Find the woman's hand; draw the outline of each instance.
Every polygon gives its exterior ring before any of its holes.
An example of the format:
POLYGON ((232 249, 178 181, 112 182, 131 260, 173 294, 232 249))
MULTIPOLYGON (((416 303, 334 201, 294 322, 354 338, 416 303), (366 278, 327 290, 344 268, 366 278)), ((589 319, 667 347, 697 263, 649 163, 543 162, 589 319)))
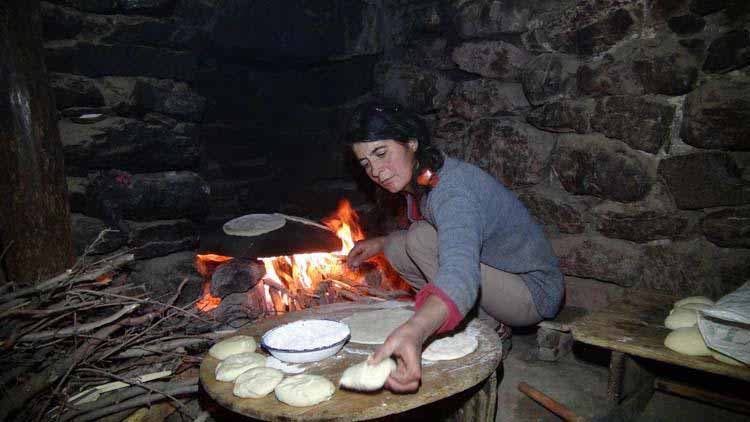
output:
POLYGON ((377 363, 391 355, 397 363, 397 368, 390 375, 386 382, 385 387, 395 392, 404 393, 416 391, 419 387, 421 376, 421 352, 425 336, 421 329, 414 324, 410 320, 392 332, 382 346, 377 349, 375 353, 369 360, 373 363, 377 363))
POLYGON ((385 237, 381 236, 356 242, 354 246, 350 251, 347 257, 347 263, 352 268, 357 268, 366 260, 382 252, 385 244, 385 237))
POLYGON ((397 363, 397 368, 390 375, 386 382, 385 386, 392 391, 403 393, 416 391, 419 387, 421 376, 421 359, 422 347, 426 339, 440 328, 448 316, 448 308, 442 300, 435 296, 429 296, 422 306, 412 318, 391 333, 382 346, 378 348, 370 359, 371 364, 378 363, 385 358, 393 356, 397 363))

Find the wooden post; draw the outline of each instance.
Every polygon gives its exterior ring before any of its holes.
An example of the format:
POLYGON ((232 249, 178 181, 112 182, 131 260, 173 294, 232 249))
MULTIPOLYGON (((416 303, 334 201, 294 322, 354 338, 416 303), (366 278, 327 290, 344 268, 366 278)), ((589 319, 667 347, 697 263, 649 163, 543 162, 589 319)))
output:
POLYGON ((63 162, 63 152, 57 125, 57 115, 53 94, 49 87, 44 61, 39 0, 4 0, 0 5, 0 252, 7 250, 2 261, 6 280, 22 284, 30 284, 61 272, 72 263, 72 239, 63 162))

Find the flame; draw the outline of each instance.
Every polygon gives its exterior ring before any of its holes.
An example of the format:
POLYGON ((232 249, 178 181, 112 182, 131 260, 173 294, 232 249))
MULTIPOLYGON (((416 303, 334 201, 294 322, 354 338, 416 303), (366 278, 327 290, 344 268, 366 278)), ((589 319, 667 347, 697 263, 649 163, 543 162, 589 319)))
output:
POLYGON ((327 218, 322 222, 327 226, 342 240, 342 248, 339 254, 346 255, 354 246, 355 242, 365 239, 365 235, 359 224, 359 216, 352 208, 350 204, 346 199, 339 202, 337 211, 335 215, 327 218))
POLYGON ((358 222, 358 216, 348 201, 342 199, 335 214, 322 222, 333 231, 342 242, 342 249, 336 252, 325 252, 298 254, 276 257, 258 258, 264 263, 266 271, 266 277, 276 282, 287 286, 291 292, 296 294, 300 287, 307 290, 314 291, 320 282, 327 279, 344 277, 356 282, 361 282, 360 277, 345 265, 345 259, 349 252, 354 246, 355 242, 364 239, 365 235, 358 222))
MULTIPOLYGON (((318 289, 328 288, 319 284, 327 281, 341 289, 366 283, 364 274, 349 268, 346 264, 346 257, 356 242, 365 239, 365 234, 360 225, 358 215, 347 200, 342 200, 334 214, 322 222, 341 239, 342 247, 339 251, 310 253, 257 258, 263 262, 266 272, 263 289, 266 305, 269 310, 279 312, 305 308, 305 299, 318 295, 318 289)), ((197 270, 207 278, 217 266, 233 258, 213 254, 197 255, 197 270)), ((387 263, 383 257, 373 260, 395 289, 406 285, 387 263)), ((203 297, 195 306, 204 311, 210 311, 219 305, 221 299, 211 296, 206 282, 203 297)))
POLYGON ((203 293, 203 297, 196 303, 196 308, 200 310, 205 312, 209 312, 219 306, 221 301, 221 298, 211 295, 210 290, 210 283, 204 283, 203 293))

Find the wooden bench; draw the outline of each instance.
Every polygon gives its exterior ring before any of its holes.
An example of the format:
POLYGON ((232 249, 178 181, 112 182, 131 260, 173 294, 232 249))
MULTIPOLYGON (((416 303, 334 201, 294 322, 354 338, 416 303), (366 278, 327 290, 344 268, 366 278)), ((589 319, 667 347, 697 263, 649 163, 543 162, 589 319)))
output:
POLYGON ((699 357, 683 355, 665 347, 663 342, 669 331, 663 323, 677 297, 654 291, 632 290, 603 310, 598 310, 573 322, 571 326, 573 337, 576 341, 612 350, 609 369, 608 398, 613 406, 631 398, 631 411, 636 411, 648 401, 654 389, 657 389, 722 406, 743 413, 750 413, 750 367, 739 367, 720 362, 711 357, 699 357), (728 384, 737 383, 736 394, 720 393, 701 387, 694 386, 691 382, 675 382, 667 378, 659 378, 652 369, 659 365, 665 367, 670 366, 689 368, 688 372, 721 376, 728 384), (628 371, 638 372, 635 376, 628 376, 628 371))

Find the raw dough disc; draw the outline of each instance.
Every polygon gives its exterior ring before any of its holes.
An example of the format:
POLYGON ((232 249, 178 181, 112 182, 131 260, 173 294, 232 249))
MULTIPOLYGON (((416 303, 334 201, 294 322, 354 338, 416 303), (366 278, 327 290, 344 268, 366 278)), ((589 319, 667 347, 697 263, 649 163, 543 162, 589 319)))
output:
POLYGON ((697 317, 698 319, 697 311, 691 309, 679 308, 675 308, 665 320, 664 323, 665 327, 672 330, 676 329, 681 328, 691 327, 697 324, 697 317))
POLYGON ((273 391, 277 385, 281 382, 284 377, 283 372, 277 369, 266 367, 257 367, 248 370, 240 375, 235 381, 233 392, 234 395, 243 398, 261 398, 273 391))
POLYGON ((422 358, 430 361, 451 360, 460 358, 469 354, 476 350, 478 346, 478 341, 476 337, 465 332, 460 332, 452 336, 446 337, 434 341, 422 352, 422 358))
POLYGON ((695 303, 701 303, 709 305, 714 305, 714 302, 710 299, 704 296, 693 296, 687 297, 679 300, 673 304, 675 308, 683 306, 688 304, 695 303))
POLYGON ((391 372, 396 369, 396 364, 393 359, 387 358, 375 365, 370 365, 367 360, 347 368, 344 372, 340 380, 339 385, 349 389, 361 391, 374 391, 382 388, 391 372))
POLYGON ((704 340, 697 326, 676 329, 666 336, 664 343, 666 347, 676 352, 692 356, 709 356, 712 354, 705 344, 704 340))
POLYGON ((265 366, 265 356, 255 353, 242 353, 240 354, 232 355, 222 361, 216 366, 215 373, 216 379, 219 381, 234 381, 239 375, 252 368, 265 366))
POLYGON ((227 235, 244 236, 256 236, 279 229, 285 225, 286 219, 282 216, 274 214, 249 214, 234 219, 227 222, 223 225, 223 230, 227 235))
POLYGON ((346 318, 341 321, 349 326, 351 331, 351 336, 350 341, 354 343, 367 344, 382 344, 393 331, 408 320, 414 313, 413 311, 404 309, 384 309, 368 312, 358 313, 346 318))
POLYGON ((225 339, 213 345, 209 350, 209 354, 213 357, 220 360, 226 359, 229 356, 236 354, 254 352, 256 349, 257 345, 253 337, 249 336, 239 335, 225 339))
POLYGON ((289 377, 285 379, 275 387, 275 394, 278 400, 289 405, 298 407, 311 406, 329 399, 335 393, 335 387, 333 383, 324 377, 317 375, 302 374, 289 377))

